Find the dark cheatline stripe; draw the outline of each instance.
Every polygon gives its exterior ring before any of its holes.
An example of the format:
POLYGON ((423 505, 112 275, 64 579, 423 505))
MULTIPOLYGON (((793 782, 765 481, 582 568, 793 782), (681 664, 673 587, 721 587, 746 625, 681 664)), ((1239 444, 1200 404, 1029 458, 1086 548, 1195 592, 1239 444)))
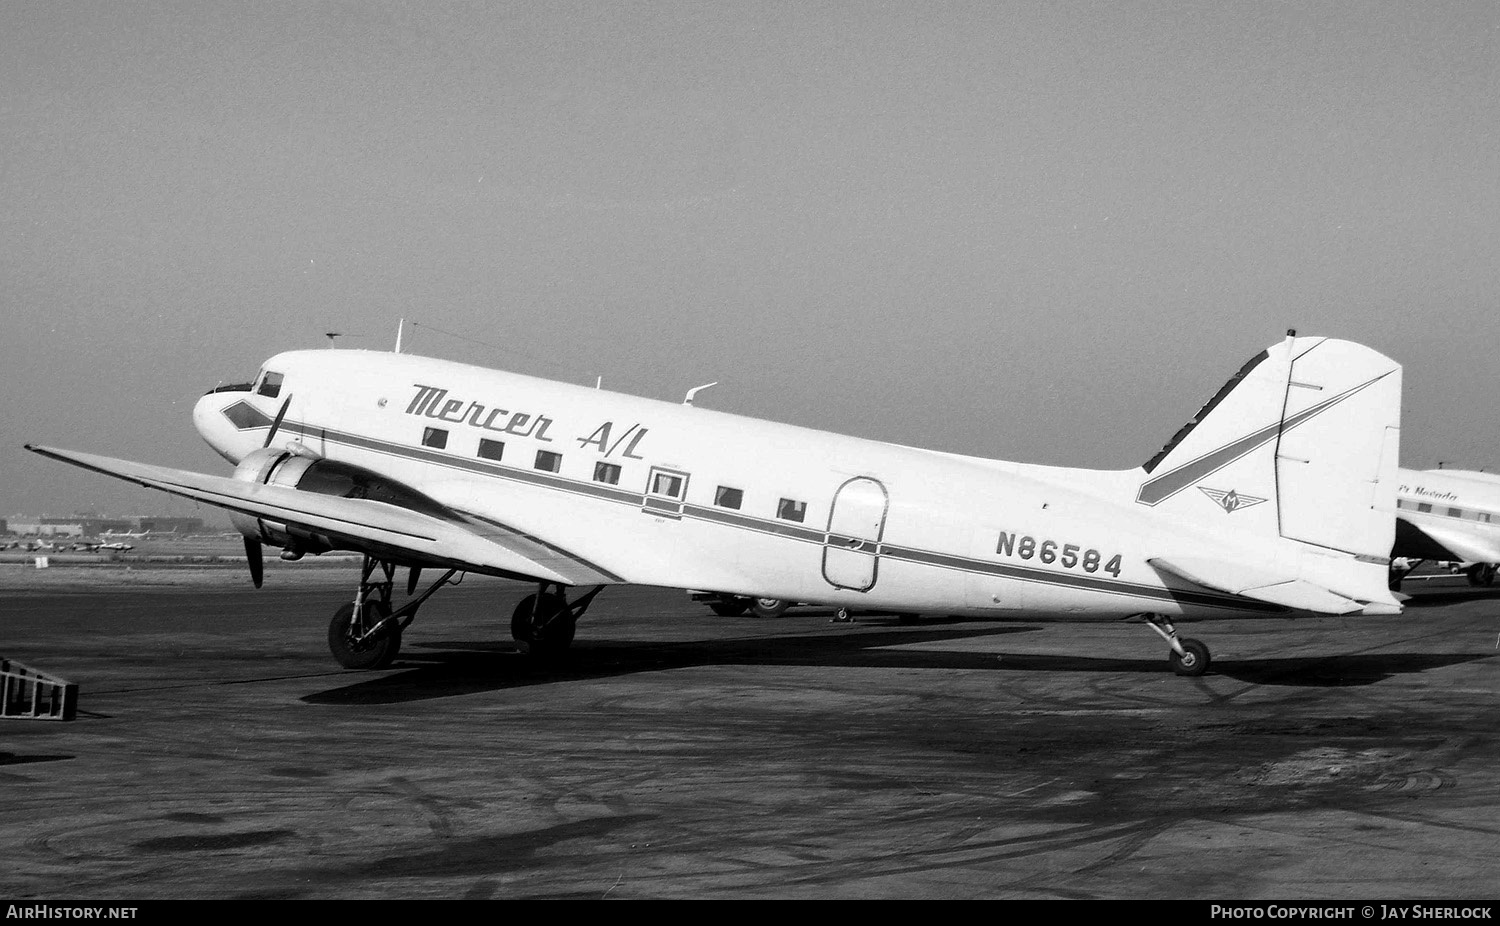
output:
MULTIPOLYGON (((1087 575, 1073 575, 944 553, 881 543, 875 555, 937 568, 1125 596, 1263 613, 1284 612, 1282 607, 1236 596, 1152 586, 1087 575)), ((550 473, 522 469, 419 447, 414 447, 329 429, 287 423, 283 428, 294 433, 318 436, 327 441, 485 475, 645 508, 652 496, 599 483, 570 479, 550 473)), ((683 503, 682 518, 703 521, 821 546, 831 542, 826 531, 779 519, 761 519, 735 510, 683 503)), ((613 575, 602 567, 557 548, 551 549, 605 575, 613 575)), ((544 542, 486 518, 480 519, 547 546, 544 542)), ((860 548, 867 551, 874 544, 867 542, 860 548)))

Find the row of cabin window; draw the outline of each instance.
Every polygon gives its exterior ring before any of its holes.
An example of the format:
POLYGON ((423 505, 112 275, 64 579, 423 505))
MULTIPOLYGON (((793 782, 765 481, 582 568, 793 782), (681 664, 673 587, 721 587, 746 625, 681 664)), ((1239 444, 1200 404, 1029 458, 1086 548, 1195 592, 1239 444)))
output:
MULTIPOLYGON (((1453 507, 1448 507, 1445 514, 1449 517, 1474 520, 1487 523, 1492 521, 1491 513, 1483 512, 1467 511, 1461 508, 1453 507)), ((1434 513, 1434 507, 1431 503, 1423 502, 1415 502, 1404 499, 1398 499, 1397 508, 1414 509, 1420 513, 1434 513)))
MULTIPOLYGON (((654 472, 651 493, 677 498, 682 498, 685 480, 683 475, 661 472, 654 472)), ((805 522, 807 502, 781 497, 777 507, 777 518, 798 522, 805 522)), ((739 510, 743 502, 743 489, 720 485, 716 488, 714 502, 716 506, 739 510)), ((594 466, 593 480, 603 484, 618 485, 622 470, 619 464, 598 461, 594 466)), ((553 451, 537 450, 534 462, 534 470, 556 473, 561 469, 562 454, 553 451)), ((493 461, 502 461, 505 446, 504 442, 481 437, 478 444, 477 457, 493 461)), ((422 439, 423 446, 445 450, 449 432, 443 429, 426 427, 422 439)))

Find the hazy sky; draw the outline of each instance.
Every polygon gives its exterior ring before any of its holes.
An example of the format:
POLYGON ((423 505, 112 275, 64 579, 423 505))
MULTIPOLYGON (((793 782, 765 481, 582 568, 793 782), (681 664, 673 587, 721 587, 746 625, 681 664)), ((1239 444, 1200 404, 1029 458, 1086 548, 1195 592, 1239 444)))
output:
POLYGON ((1122 468, 1142 463, 1248 358, 1289 329, 1362 341, 1405 363, 1403 465, 1500 466, 1500 332, 1500 3, 1468 2, 541 3, 3 3, 0 8, 0 514, 195 513, 195 506, 24 453, 28 441, 228 474, 190 424, 193 400, 219 382, 246 381, 272 352, 325 345, 324 331, 345 332, 339 346, 390 349, 403 316, 408 350, 677 401, 689 387, 718 379, 699 405, 904 443, 1038 463, 1122 468))

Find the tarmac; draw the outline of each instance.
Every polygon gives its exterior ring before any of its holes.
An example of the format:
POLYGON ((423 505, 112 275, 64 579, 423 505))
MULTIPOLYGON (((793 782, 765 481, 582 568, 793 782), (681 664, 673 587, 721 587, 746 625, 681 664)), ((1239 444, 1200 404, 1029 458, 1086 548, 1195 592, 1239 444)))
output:
POLYGON ((0 721, 0 895, 9 901, 117 903, 158 899, 1081 899, 1493 901, 1500 892, 1500 589, 1472 589, 1460 579, 1407 580, 1412 599, 1401 617, 1203 621, 1178 627, 1212 647, 1213 667, 1200 679, 1172 675, 1161 639, 1141 624, 1084 624, 871 615, 835 624, 828 609, 799 608, 778 619, 716 617, 678 590, 606 589, 583 619, 569 659, 551 666, 514 651, 508 614, 530 587, 474 577, 425 604, 391 669, 365 673, 339 670, 325 646, 329 616, 353 592, 354 571, 273 569, 259 593, 234 569, 198 570, 160 579, 97 572, 0 566, 0 655, 79 684, 76 721, 0 721))

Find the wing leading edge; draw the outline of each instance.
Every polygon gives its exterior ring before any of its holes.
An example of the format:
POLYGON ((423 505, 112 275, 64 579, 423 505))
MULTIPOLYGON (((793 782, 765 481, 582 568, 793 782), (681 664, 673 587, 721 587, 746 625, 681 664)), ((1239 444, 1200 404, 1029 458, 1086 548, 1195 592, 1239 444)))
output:
POLYGON ((480 521, 451 508, 451 521, 371 499, 342 497, 145 464, 103 456, 28 444, 25 449, 66 463, 255 518, 277 522, 336 540, 338 546, 416 565, 458 568, 465 571, 573 585, 620 584, 626 580, 561 548, 488 519, 480 521))

